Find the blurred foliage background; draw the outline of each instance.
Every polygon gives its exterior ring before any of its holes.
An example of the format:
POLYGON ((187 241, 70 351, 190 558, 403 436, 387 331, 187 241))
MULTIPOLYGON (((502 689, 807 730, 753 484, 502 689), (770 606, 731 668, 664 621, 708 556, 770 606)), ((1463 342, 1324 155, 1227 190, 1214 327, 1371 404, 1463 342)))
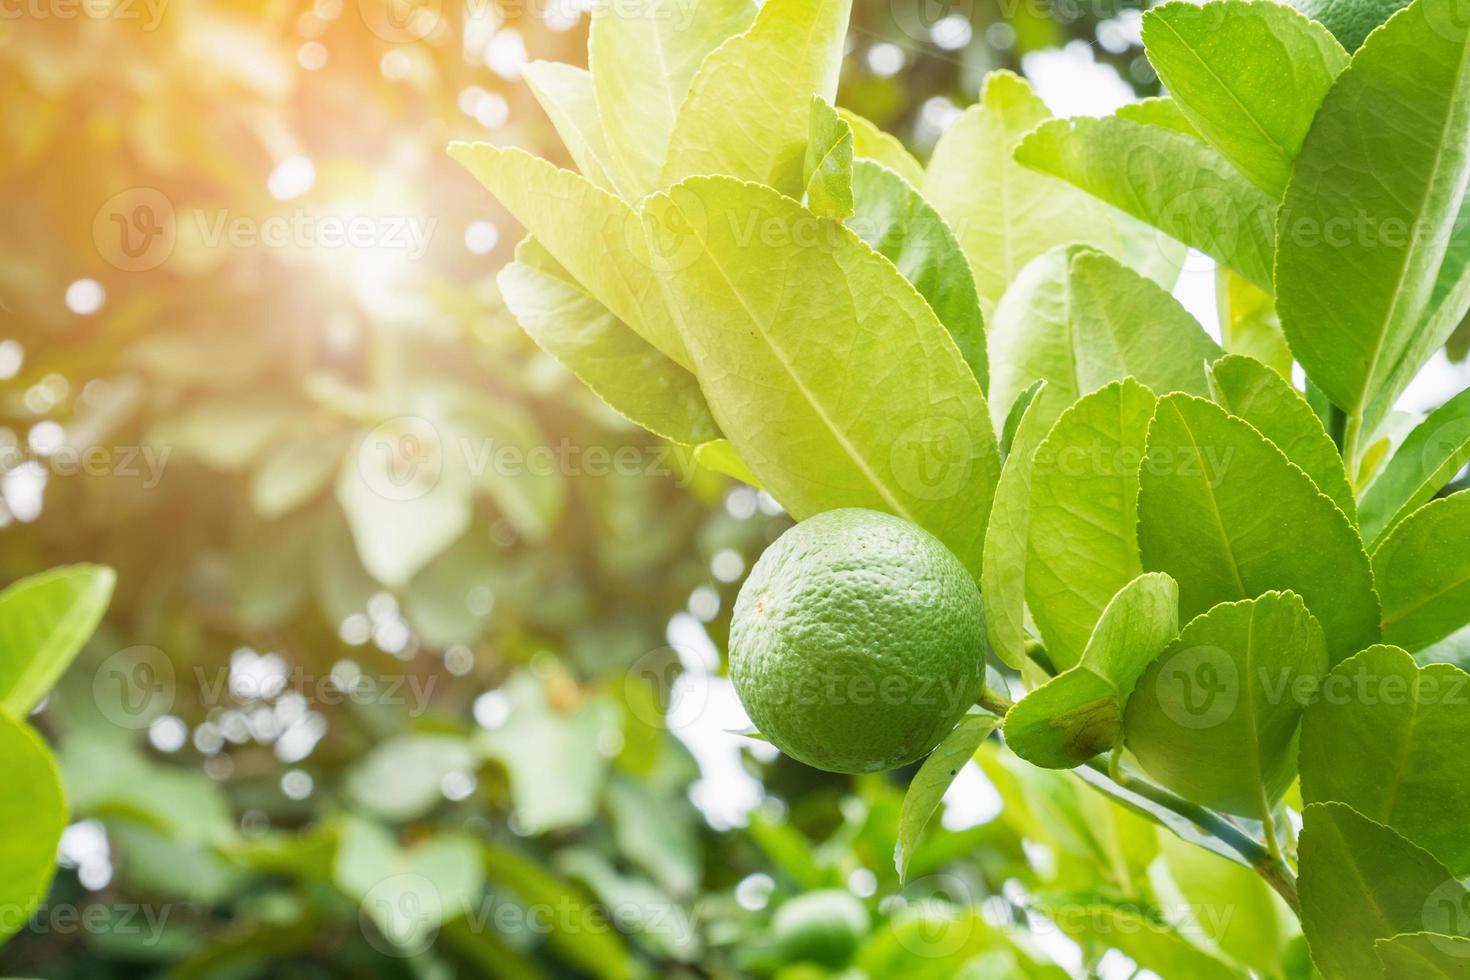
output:
MULTIPOLYGON (((1070 946, 1066 921, 1016 939, 1041 894, 1074 896, 1072 907, 1146 910, 1168 889, 1145 872, 1161 844, 1152 826, 1057 776, 994 765, 972 773, 900 889, 891 862, 905 773, 852 779, 811 772, 750 739, 721 665, 727 613, 745 569, 787 523, 772 500, 706 471, 622 421, 535 349, 500 306, 493 282, 519 231, 442 151, 449 139, 493 139, 563 159, 561 147, 519 77, 529 59, 583 62, 588 15, 579 0, 524 5, 490 0, 15 0, 0 7, 0 462, 0 572, 6 580, 79 559, 114 565, 120 585, 104 629, 34 720, 58 746, 75 816, 49 903, 0 954, 5 975, 44 977, 820 976, 852 966, 871 976, 1060 976, 1037 947, 1081 969, 1129 970, 1125 940, 1109 950, 1070 946)), ((1144 95, 1157 85, 1138 47, 1138 9, 1109 2, 860 2, 839 101, 903 137, 922 155, 995 66, 1037 73, 1046 58, 1067 58, 1144 95)))

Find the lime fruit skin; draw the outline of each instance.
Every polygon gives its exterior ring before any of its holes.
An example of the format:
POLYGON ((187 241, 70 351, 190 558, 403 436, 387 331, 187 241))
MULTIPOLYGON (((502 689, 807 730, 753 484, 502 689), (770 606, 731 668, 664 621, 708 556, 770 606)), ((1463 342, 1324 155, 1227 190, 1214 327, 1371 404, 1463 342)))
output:
POLYGON ((849 962, 868 931, 870 922, 866 906, 850 893, 836 889, 825 889, 800 895, 785 902, 777 911, 772 923, 772 931, 783 959, 788 963, 804 962, 820 964, 838 970, 849 962))
POLYGON ((744 707, 761 734, 789 756, 818 769, 843 773, 875 772, 903 766, 926 756, 979 697, 983 683, 985 632, 979 591, 965 567, 936 537, 907 521, 885 513, 855 508, 823 512, 786 531, 756 562, 736 601, 730 635, 730 674, 744 707))
POLYGON ((1321 23, 1330 31, 1350 54, 1356 51, 1371 32, 1409 2, 1409 0, 1290 0, 1292 6, 1308 17, 1321 23))

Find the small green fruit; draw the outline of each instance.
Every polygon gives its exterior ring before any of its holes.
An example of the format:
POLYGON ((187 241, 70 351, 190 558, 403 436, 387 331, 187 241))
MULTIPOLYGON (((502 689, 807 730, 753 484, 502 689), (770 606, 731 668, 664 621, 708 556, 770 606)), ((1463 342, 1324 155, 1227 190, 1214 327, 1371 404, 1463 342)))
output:
POLYGON ((730 639, 731 676, 745 708, 758 730, 783 752, 815 768, 844 773, 874 772, 906 765, 926 756, 976 700, 982 689, 985 636, 979 591, 965 567, 935 536, 898 517, 863 509, 842 509, 819 514, 788 531, 762 554, 741 590, 735 606, 730 639))
POLYGON ((835 889, 810 892, 793 898, 779 908, 773 920, 772 931, 780 955, 786 963, 810 962, 838 970, 850 961, 869 928, 869 915, 863 903, 847 892, 835 889))

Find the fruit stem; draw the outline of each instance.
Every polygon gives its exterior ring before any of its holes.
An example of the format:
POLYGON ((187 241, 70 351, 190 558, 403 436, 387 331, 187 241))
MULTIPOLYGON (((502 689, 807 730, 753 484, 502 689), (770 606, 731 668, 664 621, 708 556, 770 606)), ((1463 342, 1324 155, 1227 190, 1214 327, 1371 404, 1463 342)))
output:
MULTIPOLYGON (((1120 788, 1182 816, 1238 853, 1285 901, 1300 918, 1300 905, 1295 878, 1280 852, 1279 845, 1268 848, 1214 811, 1190 802, 1149 781, 1122 769, 1120 753, 1114 752, 1106 763, 1093 759, 1084 765, 1107 777, 1120 788)), ((980 707, 1003 719, 1014 704, 1007 696, 988 689, 983 690, 977 702, 980 707)), ((1115 801, 1169 829, 1156 815, 1115 795, 1115 801)), ((1274 836, 1274 829, 1267 823, 1266 832, 1274 836)))
POLYGON ((1300 916, 1300 907, 1295 878, 1281 857, 1212 810, 1190 802, 1149 781, 1120 769, 1115 777, 1111 772, 1109 765, 1094 759, 1086 764, 1090 769, 1109 776, 1119 787, 1146 799, 1187 819, 1241 855, 1287 903, 1296 915, 1300 916))

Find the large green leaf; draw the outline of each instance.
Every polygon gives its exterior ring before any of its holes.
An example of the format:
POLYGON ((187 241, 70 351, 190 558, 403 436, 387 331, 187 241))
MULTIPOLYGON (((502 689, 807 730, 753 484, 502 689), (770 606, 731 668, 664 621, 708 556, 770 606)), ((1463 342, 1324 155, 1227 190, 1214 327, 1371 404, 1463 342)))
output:
POLYGON ((692 227, 693 247, 679 250, 684 260, 670 265, 662 280, 696 365, 699 380, 720 428, 763 485, 798 519, 836 507, 869 507, 905 517, 935 534, 978 576, 984 529, 999 469, 998 451, 984 396, 954 342, 927 304, 893 266, 840 224, 818 217, 769 188, 724 177, 697 177, 650 198, 645 206, 649 225, 692 227), (766 230, 762 246, 755 247, 741 235, 755 221, 766 230))
POLYGON ((1395 527, 1373 551, 1373 567, 1383 605, 1382 623, 1383 639, 1414 652, 1445 637, 1470 622, 1470 551, 1465 545, 1470 538, 1470 493, 1461 492, 1426 504, 1395 527))
POLYGON ((1086 242, 1116 254, 1122 248, 1114 216, 1095 200, 1056 181, 1018 166, 1013 158, 1014 149, 1026 133, 1051 115, 1026 82, 1010 72, 996 71, 987 76, 980 99, 947 129, 934 149, 922 190, 954 231, 969 260, 984 311, 989 314, 1011 282, 1029 261, 1063 243, 1086 242))
POLYGON ((1464 771, 1464 747, 1470 739, 1470 675, 1450 664, 1434 664, 1420 668, 1405 651, 1380 644, 1358 654, 1334 668, 1304 718, 1301 748, 1302 799, 1307 803, 1338 801, 1395 830, 1434 855, 1456 874, 1470 874, 1470 782, 1464 771))
POLYGON ((800 196, 812 96, 834 102, 851 0, 767 0, 749 30, 726 41, 705 59, 691 82, 670 138, 660 186, 667 186, 692 175, 719 174, 765 183, 792 197, 800 196))
POLYGON ((729 38, 749 28, 757 13, 751 0, 650 0, 634 5, 600 5, 593 8, 588 41, 588 64, 591 71, 598 114, 603 121, 609 160, 619 186, 629 200, 637 200, 661 186, 660 177, 676 120, 695 74, 706 57, 729 38))
POLYGON ((548 116, 580 173, 596 185, 614 193, 620 193, 620 188, 612 173, 608 145, 597 107, 592 75, 587 70, 568 64, 535 60, 524 67, 523 73, 529 87, 548 116))
POLYGON ((451 431, 424 418, 407 416, 386 422, 361 436, 341 461, 334 492, 348 523, 363 567, 380 582, 393 588, 402 586, 469 528, 472 515, 471 482, 468 459, 451 431))
POLYGON ((639 216, 627 203, 574 172, 562 170, 519 149, 455 142, 449 146, 450 155, 469 170, 587 292, 659 350, 683 366, 690 367, 688 357, 660 294, 639 216))
POLYGON ((858 159, 851 170, 856 210, 848 225, 874 249, 892 261, 929 304, 941 323, 948 329, 983 390, 989 389, 985 326, 973 277, 961 247, 946 223, 913 186, 898 173, 875 161, 858 159))
POLYGON ((1407 4, 1410 0, 1373 0, 1369 2, 1347 2, 1343 0, 1291 0, 1291 5, 1311 18, 1327 27, 1348 52, 1354 52, 1362 45, 1367 36, 1395 12, 1407 4))
POLYGON ((1386 980, 1470 980, 1470 939, 1429 932, 1401 934, 1388 939, 1380 939, 1375 942, 1375 949, 1383 966, 1386 980))
POLYGON ((693 374, 659 351, 622 322, 575 281, 530 237, 517 246, 516 260, 503 268, 496 279, 506 304, 532 339, 573 373, 621 415, 663 437, 682 444, 695 445, 719 438, 719 432, 693 374))
POLYGON ((36 904, 44 898, 55 869, 57 847, 67 820, 67 807, 56 762, 37 732, 0 710, 0 756, 6 761, 6 778, 0 792, 0 911, 0 941, 24 926, 36 904))
POLYGON ((1210 402, 1185 395, 1170 395, 1160 400, 1140 478, 1139 537, 1143 568, 1168 572, 1180 582, 1182 617, 1193 618, 1220 603, 1254 598, 1270 590, 1290 590, 1301 596, 1326 635, 1330 663, 1335 664, 1378 639, 1379 604, 1367 555, 1352 524, 1311 479, 1253 427, 1210 402))
POLYGON ((1429 500, 1449 483, 1470 460, 1470 388, 1444 403, 1409 433, 1388 463, 1363 496, 1360 507, 1360 525, 1364 538, 1370 545, 1429 500))
POLYGON ((1255 870, 1187 842, 1162 827, 1158 835, 1162 862, 1168 873, 1167 883, 1161 882, 1157 874, 1150 877, 1163 908, 1187 908, 1192 910, 1176 928, 1207 947, 1219 948, 1237 962, 1266 977, 1280 972, 1286 948, 1293 937, 1300 938, 1299 927, 1292 911, 1255 870))
POLYGON ((1376 940, 1427 930, 1454 936, 1462 932, 1465 904, 1470 896, 1441 863, 1391 830, 1341 803, 1319 803, 1306 806, 1299 850, 1302 920, 1314 964, 1326 980, 1371 980, 1385 976, 1374 948, 1376 940))
POLYGON ((1175 102, 1203 136, 1266 193, 1279 200, 1284 193, 1295 160, 1315 114, 1337 74, 1348 64, 1348 55, 1327 30, 1284 4, 1228 0, 1214 0, 1203 5, 1174 1, 1149 11, 1143 22, 1143 38, 1148 58, 1175 102))
POLYGON ((838 107, 838 114, 852 126, 854 137, 854 154, 857 159, 870 159, 882 164, 895 171, 913 186, 920 187, 924 184, 924 168, 896 137, 880 129, 872 122, 846 108, 838 107))
POLYGON ((1366 438, 1430 355, 1445 342, 1465 311, 1463 307, 1424 329, 1433 308, 1435 287, 1470 175, 1470 101, 1463 96, 1470 79, 1470 20, 1458 14, 1455 0, 1420 0, 1396 15, 1363 46, 1329 92, 1299 156, 1278 225, 1277 305, 1293 351, 1312 379, 1334 403, 1354 417, 1366 438))
POLYGON ((1328 666, 1323 632, 1297 595, 1272 591, 1255 599, 1220 605, 1187 624, 1179 639, 1148 668, 1128 703, 1126 719, 1127 746, 1150 776, 1186 798, 1229 813, 1263 819, 1295 779, 1298 728, 1305 703, 1328 666))
POLYGON ((984 546, 981 585, 988 642, 1002 662, 1018 670, 1026 661, 1025 596, 1025 574, 1030 516, 1031 473, 1036 450, 1049 431, 1055 414, 1043 402, 1051 397, 1043 381, 1032 395, 1017 424, 998 482, 984 546))
POLYGON ((45 696, 95 630, 107 608, 115 582, 115 573, 108 567, 92 565, 74 565, 50 570, 19 580, 0 592, 0 709, 17 718, 24 718, 45 696))
POLYGON ((1063 414, 1037 450, 1031 472, 1029 533, 1025 569, 1026 599, 1053 666, 1060 671, 1077 665, 1102 612, 1115 595, 1142 572, 1137 543, 1139 466, 1156 400, 1148 389, 1130 379, 1109 385, 1081 399, 1063 414))
POLYGON ((961 768, 969 762, 980 745, 996 727, 998 719, 982 714, 968 714, 941 742, 928 757, 913 778, 904 797, 899 818, 895 863, 901 880, 906 879, 914 851, 928 823, 961 768))
POLYGON ((1027 266, 1005 294, 989 324, 988 333, 993 370, 990 390, 994 407, 1004 406, 1037 380, 1046 380, 1058 395, 1074 400, 1104 385, 1130 376, 1158 392, 1184 391, 1195 394, 1207 394, 1205 364, 1221 355, 1218 347, 1179 302, 1157 284, 1105 254, 1089 248, 1070 246, 1050 251, 1027 266))
POLYGON ((1272 287, 1273 228, 1277 202, 1233 167, 1216 149, 1178 130, 1119 117, 1057 120, 1041 125, 1022 141, 1014 153, 1020 164, 1062 178, 1186 244, 1205 252, 1268 291, 1272 287))
POLYGON ((1217 307, 1222 346, 1227 352, 1252 357, 1264 363, 1285 377, 1290 377, 1294 361, 1280 324, 1272 296, 1223 265, 1217 265, 1216 276, 1217 307))
POLYGON ((1230 354, 1211 365, 1209 375, 1213 397, 1227 412, 1248 422, 1310 476, 1317 487, 1351 518, 1356 517, 1356 503, 1339 452, 1304 396, 1294 388, 1286 378, 1260 362, 1248 357, 1230 354))
POLYGON ((1141 575, 1120 589, 1103 611, 1079 662, 1022 698, 1007 714, 1003 730, 1007 745, 1021 758, 1043 768, 1073 768, 1119 744, 1124 734, 1124 708, 1146 667, 1178 636, 1178 591, 1176 583, 1166 575, 1155 573, 1141 575))
POLYGON ((843 221, 854 213, 853 161, 853 129, 831 105, 819 96, 812 96, 810 134, 806 148, 803 168, 804 200, 810 210, 819 215, 843 221))

